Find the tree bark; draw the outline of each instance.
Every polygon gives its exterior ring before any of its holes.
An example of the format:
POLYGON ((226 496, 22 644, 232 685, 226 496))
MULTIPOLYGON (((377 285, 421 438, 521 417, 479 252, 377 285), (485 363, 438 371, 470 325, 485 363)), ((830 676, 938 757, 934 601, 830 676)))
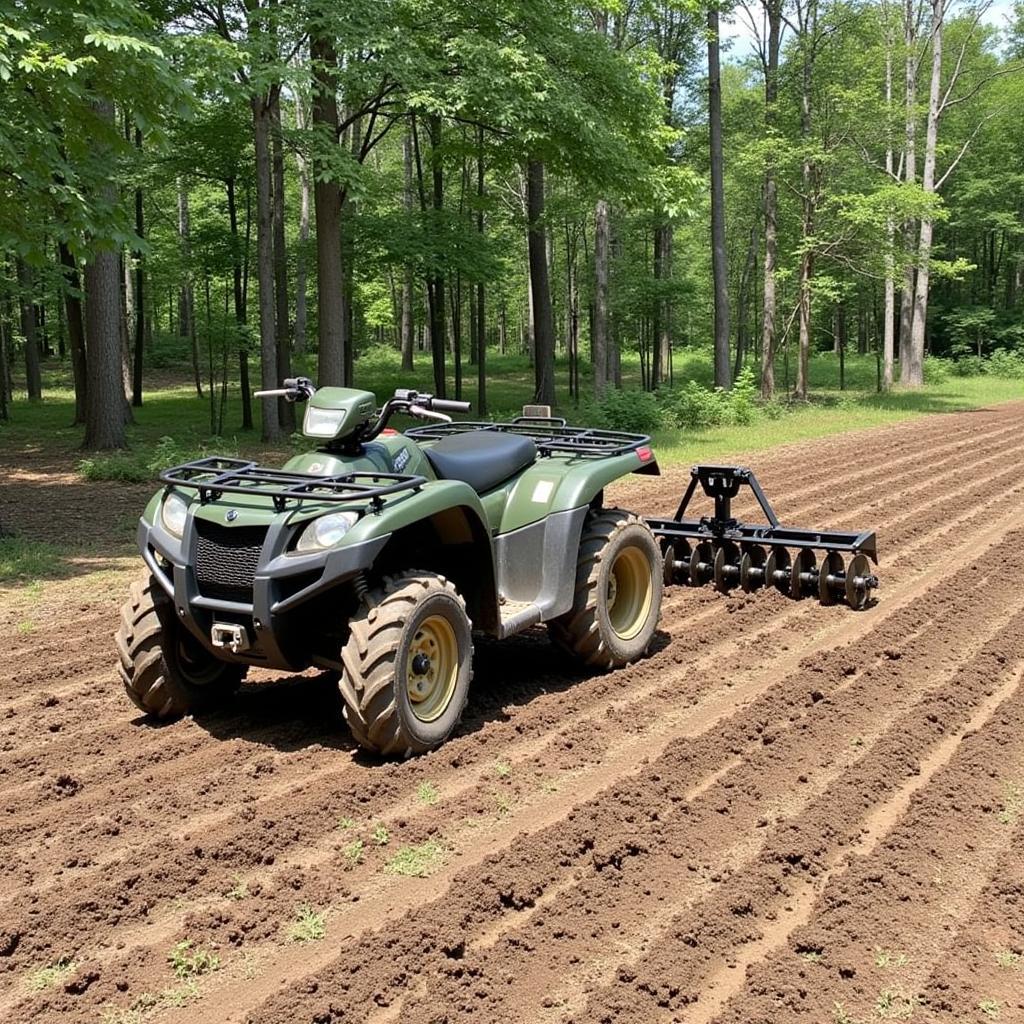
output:
MULTIPOLYGON (((290 355, 287 250, 285 231, 285 178, 280 96, 278 92, 274 98, 271 109, 274 260, 274 272, 277 366, 276 374, 278 383, 292 376, 290 355)), ((288 435, 295 431, 295 405, 281 397, 278 401, 278 416, 281 428, 288 435)))
POLYGON ((40 356, 37 333, 37 314, 33 296, 34 276, 28 266, 19 258, 17 262, 17 277, 19 288, 19 300, 21 332, 24 339, 24 351, 26 371, 26 386, 27 396, 30 401, 37 401, 41 399, 41 377, 40 356))
MULTIPOLYGON (((885 261, 883 325, 883 350, 881 387, 883 391, 889 391, 893 384, 895 329, 895 290, 894 267, 895 225, 890 216, 886 225, 886 241, 887 249, 885 261)), ((891 111, 892 99, 892 53, 893 47, 888 12, 886 12, 885 99, 887 112, 891 111)), ((885 156, 885 166, 887 177, 892 180, 894 165, 894 156, 892 144, 887 135, 887 142, 885 156)))
MULTIPOLYGON (((132 404, 137 407, 143 405, 143 367, 145 350, 146 324, 146 314, 144 284, 144 251, 140 248, 135 255, 135 328, 133 372, 132 404)), ((136 187, 135 194, 135 228, 138 239, 144 239, 145 235, 143 190, 136 187)), ((142 132, 136 127, 135 134, 135 146, 139 151, 142 147, 142 132)))
MULTIPOLYGON (((261 93, 251 98, 253 120, 257 199, 257 274, 259 289, 259 322, 261 365, 261 383, 264 391, 278 388, 276 325, 275 320, 275 295, 271 143, 271 94, 261 93)), ((267 442, 277 441, 281 435, 276 398, 261 399, 262 419, 262 439, 267 442)))
POLYGON ((232 245, 232 272, 235 321, 239 331, 239 357, 240 385, 243 417, 241 429, 250 430, 253 425, 251 388, 249 374, 247 339, 244 330, 247 320, 246 298, 243 280, 243 261, 245 257, 238 229, 237 207, 235 179, 231 177, 226 180, 227 198, 232 245))
POLYGON ((86 356, 85 339, 79 275, 77 265, 66 242, 62 241, 59 245, 59 256, 64 280, 63 291, 75 393, 75 404, 74 425, 85 423, 86 367, 86 356))
POLYGON ((527 164, 527 192, 528 242, 531 294, 533 301, 534 323, 534 360, 535 382, 534 401, 538 404, 555 406, 554 374, 554 329, 546 247, 546 227, 544 221, 545 198, 544 191, 544 164, 532 158, 527 164))
MULTIPOLYGON (((296 153, 300 190, 299 242, 296 261, 295 319, 294 334, 294 351, 298 354, 305 354, 307 343, 307 251, 310 228, 311 181, 309 165, 301 146, 296 153)), ((296 126, 301 133, 307 129, 305 108, 302 98, 297 95, 295 100, 296 126)))
POLYGON ((727 256, 725 226, 724 169, 722 138, 722 104, 719 47, 719 13, 717 7, 711 6, 707 16, 708 38, 707 48, 709 81, 709 125, 710 147, 712 267, 714 291, 714 380, 716 387, 731 387, 727 256))
POLYGON ((610 220, 608 200, 599 199, 595 207, 594 266, 595 274, 591 352, 594 397, 600 399, 609 385, 609 286, 610 220))
MULTIPOLYGON (((446 394, 445 351, 445 280, 438 260, 437 268, 430 282, 431 350, 435 393, 443 398, 446 394)), ((431 161, 432 175, 432 208, 438 223, 443 209, 444 190, 443 171, 440 152, 442 126, 440 117, 435 115, 430 118, 431 161)))
MULTIPOLYGON (((345 369, 343 282, 341 258, 341 195, 337 183, 326 179, 328 168, 325 157, 314 152, 314 201, 316 226, 318 341, 318 382, 320 386, 343 386, 345 369)), ((336 94, 337 56, 332 41, 315 35, 311 38, 311 53, 313 64, 313 96, 312 117, 318 147, 338 144, 339 125, 336 94)))
MULTIPOLYGON (((910 388, 923 386, 923 367, 933 231, 933 221, 930 216, 921 219, 917 263, 917 272, 914 295, 913 321, 909 351, 909 365, 903 380, 910 388)), ((945 0, 932 0, 932 67, 922 180, 922 190, 929 195, 936 191, 935 180, 936 156, 942 82, 942 36, 945 11, 945 0)))
MULTIPOLYGON (((904 14, 905 82, 905 118, 904 179, 907 184, 913 184, 916 178, 916 135, 917 127, 916 96, 916 75, 917 65, 916 42, 916 0, 905 0, 904 14)), ((914 318, 914 296, 916 285, 916 269, 909 260, 905 269, 901 298, 901 315, 899 341, 900 381, 904 384, 909 383, 910 367, 910 355, 914 318)), ((915 241, 915 223, 911 220, 904 223, 904 236, 907 250, 912 249, 915 241)))
MULTIPOLYGON (((776 316, 777 308, 776 293, 777 243, 777 186, 773 159, 770 155, 765 169, 764 180, 765 255, 763 273, 761 353, 761 398, 770 401, 775 394, 774 365, 776 342, 776 316)), ((776 110, 778 95, 778 72, 781 37, 782 0, 763 0, 768 23, 767 52, 765 56, 765 129, 769 136, 773 133, 777 115, 776 110)))

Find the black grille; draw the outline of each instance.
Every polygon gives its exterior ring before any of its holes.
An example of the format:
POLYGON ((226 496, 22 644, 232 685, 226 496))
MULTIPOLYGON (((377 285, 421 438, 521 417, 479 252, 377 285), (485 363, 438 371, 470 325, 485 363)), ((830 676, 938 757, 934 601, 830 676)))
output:
POLYGON ((205 596, 251 603, 254 576, 267 532, 267 527, 227 527, 201 519, 196 519, 197 543, 195 569, 198 586, 205 596))

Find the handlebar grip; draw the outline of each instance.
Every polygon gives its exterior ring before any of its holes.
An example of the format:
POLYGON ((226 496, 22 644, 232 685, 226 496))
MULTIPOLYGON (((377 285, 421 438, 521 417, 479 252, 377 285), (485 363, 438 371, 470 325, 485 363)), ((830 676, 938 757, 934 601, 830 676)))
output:
POLYGON ((283 387, 286 389, 296 389, 299 384, 299 378, 287 378, 283 380, 283 387))
POLYGON ((467 412, 471 411, 471 403, 469 402, 434 398, 430 404, 430 408, 439 411, 462 412, 467 412))

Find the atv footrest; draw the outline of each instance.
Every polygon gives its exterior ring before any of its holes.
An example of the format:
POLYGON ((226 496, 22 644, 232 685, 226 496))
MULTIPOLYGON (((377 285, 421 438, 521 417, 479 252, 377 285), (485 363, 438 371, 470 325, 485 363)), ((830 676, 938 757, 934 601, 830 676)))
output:
POLYGON ((691 480, 673 519, 647 518, 647 522, 661 543, 665 557, 665 583, 686 582, 693 586, 711 582, 723 593, 737 586, 748 592, 769 584, 796 598, 816 594, 826 605, 841 599, 858 609, 865 606, 879 579, 870 571, 869 560, 877 563, 876 537, 873 531, 855 532, 798 528, 781 525, 752 471, 746 467, 699 465, 691 469, 691 480), (744 485, 751 489, 767 521, 762 524, 745 523, 731 516, 731 503, 744 485), (714 501, 714 514, 700 518, 685 515, 698 486, 714 501), (853 555, 847 567, 841 553, 853 555), (820 566, 813 551, 823 552, 820 566))

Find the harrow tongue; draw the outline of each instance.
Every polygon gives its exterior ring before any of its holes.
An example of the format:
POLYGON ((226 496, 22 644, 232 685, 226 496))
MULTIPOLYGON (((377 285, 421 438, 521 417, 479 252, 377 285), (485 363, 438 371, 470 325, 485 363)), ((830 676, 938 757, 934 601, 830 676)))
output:
POLYGON ((695 586, 711 583, 724 594, 737 586, 748 593, 769 585, 796 599, 814 595, 827 606, 844 600, 853 609, 863 609, 879 582, 869 563, 877 561, 875 532, 818 531, 781 525, 752 471, 742 467, 699 465, 691 469, 691 480, 673 519, 646 519, 661 544, 664 555, 664 575, 667 585, 682 582, 695 586), (764 524, 743 523, 731 516, 731 502, 742 486, 749 486, 768 522, 764 524), (697 518, 685 516, 698 485, 714 502, 714 515, 697 518), (846 564, 844 553, 852 556, 846 564))

